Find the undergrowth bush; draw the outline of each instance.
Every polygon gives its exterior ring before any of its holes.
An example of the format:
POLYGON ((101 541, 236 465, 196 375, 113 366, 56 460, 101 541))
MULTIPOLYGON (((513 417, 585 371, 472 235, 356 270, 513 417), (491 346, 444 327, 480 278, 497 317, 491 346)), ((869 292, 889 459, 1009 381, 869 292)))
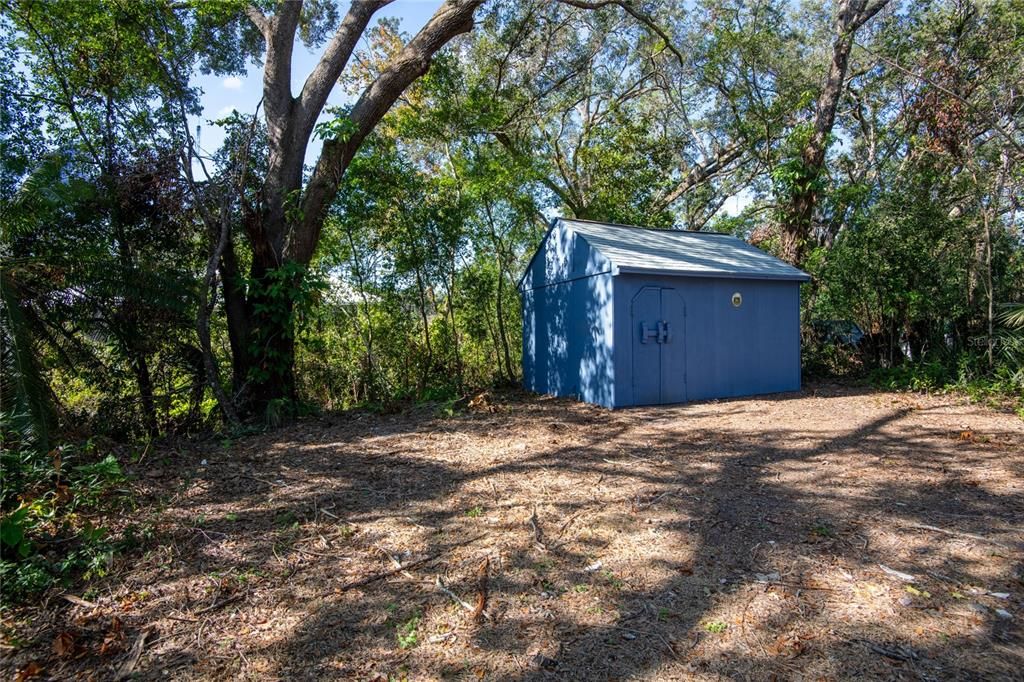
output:
POLYGON ((871 385, 886 390, 904 390, 928 392, 955 392, 964 394, 973 401, 999 408, 1011 408, 1024 420, 1024 387, 1021 383, 1019 370, 1006 364, 998 364, 989 370, 985 354, 973 353, 963 353, 956 356, 930 359, 915 363, 909 362, 886 368, 879 367, 867 372, 866 379, 871 385))
POLYGON ((98 515, 115 511, 129 502, 125 476, 115 455, 103 452, 92 440, 79 445, 64 444, 46 453, 21 443, 5 428, 4 446, 0 454, 0 594, 5 607, 26 601, 51 586, 68 584, 78 578, 89 579, 105 575, 116 553, 139 543, 139 530, 131 526, 121 537, 116 537, 106 528, 93 522, 98 515))

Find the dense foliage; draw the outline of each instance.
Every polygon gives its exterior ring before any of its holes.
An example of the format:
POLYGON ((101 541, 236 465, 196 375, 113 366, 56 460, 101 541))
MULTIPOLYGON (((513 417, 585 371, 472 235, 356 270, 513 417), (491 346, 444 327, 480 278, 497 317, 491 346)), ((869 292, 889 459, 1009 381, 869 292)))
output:
POLYGON ((1024 391, 1024 218, 1019 211, 1024 172, 1024 14, 1019 3, 970 1, 801 3, 724 0, 588 3, 449 0, 442 8, 476 17, 430 43, 422 78, 407 70, 409 51, 422 45, 390 18, 368 26, 355 56, 327 86, 346 90, 355 105, 319 110, 302 143, 324 149, 320 163, 278 183, 283 115, 271 96, 292 84, 276 83, 259 109, 209 122, 225 130, 225 146, 209 154, 197 148, 189 120, 208 117, 194 79, 201 73, 240 74, 261 64, 270 74, 282 39, 328 55, 345 5, 225 2, 3 0, 0 18, 0 190, 3 218, 2 283, 3 582, 23 591, 46 582, 41 562, 6 576, 38 548, 71 535, 97 550, 60 570, 98 570, 116 543, 88 524, 72 500, 119 502, 108 494, 122 474, 108 450, 94 445, 57 448, 98 436, 124 441, 280 422, 303 411, 424 400, 450 405, 484 386, 516 384, 520 373, 519 275, 553 215, 733 233, 796 261, 814 276, 804 291, 805 367, 809 373, 867 377, 889 386, 934 389, 954 385, 1020 402, 1024 391), (292 33, 275 34, 294 9, 292 33), (391 83, 391 100, 372 100, 391 83))

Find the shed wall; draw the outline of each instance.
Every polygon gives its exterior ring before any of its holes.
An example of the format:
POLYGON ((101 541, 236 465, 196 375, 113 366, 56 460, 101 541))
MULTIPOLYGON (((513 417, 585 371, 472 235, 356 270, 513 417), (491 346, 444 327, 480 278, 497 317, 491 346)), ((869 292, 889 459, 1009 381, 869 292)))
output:
POLYGON ((645 285, 675 289, 684 301, 686 311, 682 339, 685 351, 685 377, 669 376, 665 381, 684 382, 686 401, 800 390, 799 282, 789 281, 630 275, 623 274, 614 278, 614 365, 617 369, 614 393, 616 407, 634 405, 633 346, 639 343, 639 329, 635 329, 629 304, 645 285), (732 306, 732 294, 742 294, 742 305, 732 306))
POLYGON ((554 283, 522 291, 523 317, 523 367, 525 388, 536 392, 564 396, 577 396, 585 401, 609 407, 614 407, 614 337, 613 278, 609 272, 554 283))

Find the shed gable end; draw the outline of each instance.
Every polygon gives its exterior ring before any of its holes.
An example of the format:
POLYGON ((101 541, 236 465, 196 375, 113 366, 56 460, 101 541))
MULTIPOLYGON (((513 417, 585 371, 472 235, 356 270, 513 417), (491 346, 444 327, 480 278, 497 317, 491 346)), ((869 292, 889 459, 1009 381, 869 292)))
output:
POLYGON ((523 291, 545 287, 582 278, 611 272, 612 265, 605 255, 593 247, 580 235, 563 221, 555 219, 530 262, 519 286, 523 291))

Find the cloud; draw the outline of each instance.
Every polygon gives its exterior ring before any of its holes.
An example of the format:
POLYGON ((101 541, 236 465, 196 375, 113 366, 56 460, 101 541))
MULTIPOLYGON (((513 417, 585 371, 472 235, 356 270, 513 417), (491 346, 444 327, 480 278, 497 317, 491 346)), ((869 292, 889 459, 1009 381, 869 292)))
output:
POLYGON ((222 83, 224 87, 230 90, 240 90, 243 84, 241 79, 236 76, 231 76, 223 79, 222 83))
POLYGON ((236 109, 234 106, 230 105, 222 108, 217 112, 216 116, 218 119, 227 117, 231 115, 236 109))

